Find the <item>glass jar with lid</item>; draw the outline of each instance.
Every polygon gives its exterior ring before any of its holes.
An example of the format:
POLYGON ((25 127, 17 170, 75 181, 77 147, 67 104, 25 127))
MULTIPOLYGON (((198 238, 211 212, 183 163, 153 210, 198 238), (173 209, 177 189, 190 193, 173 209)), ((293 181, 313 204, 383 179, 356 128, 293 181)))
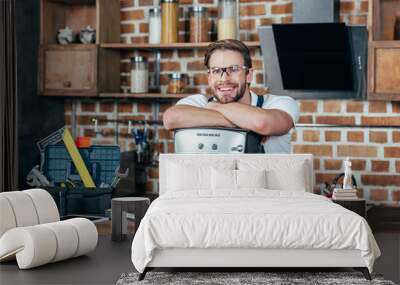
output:
POLYGON ((174 43, 178 42, 178 17, 179 19, 178 10, 178 0, 161 0, 161 12, 162 26, 161 43, 174 43))
POLYGON ((148 92, 148 63, 146 58, 142 56, 136 56, 131 58, 131 64, 130 89, 131 93, 144 93, 148 92))
POLYGON ((161 9, 158 7, 154 7, 149 9, 149 43, 153 44, 157 44, 160 43, 161 37, 161 9))
POLYGON ((178 94, 183 92, 186 87, 188 78, 186 74, 178 73, 173 73, 169 75, 170 80, 168 85, 167 92, 167 93, 172 94, 178 94))
POLYGON ((219 11, 217 29, 218 36, 218 40, 229 39, 237 39, 237 25, 238 21, 237 0, 219 0, 219 11))
POLYGON ((190 42, 194 43, 195 42, 207 42, 210 40, 209 37, 209 21, 208 10, 206 7, 198 6, 194 6, 189 9, 190 35, 190 42))

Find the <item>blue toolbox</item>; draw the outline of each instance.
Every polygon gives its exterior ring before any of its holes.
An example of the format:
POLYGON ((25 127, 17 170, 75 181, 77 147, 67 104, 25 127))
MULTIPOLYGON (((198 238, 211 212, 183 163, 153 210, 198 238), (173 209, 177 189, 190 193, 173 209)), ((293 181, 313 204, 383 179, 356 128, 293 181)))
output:
MULTIPOLYGON (((97 187, 104 183, 108 185, 111 185, 115 176, 115 171, 120 165, 120 149, 119 145, 94 145, 87 148, 80 148, 79 151, 97 187)), ((64 144, 57 144, 55 145, 48 145, 45 149, 45 161, 43 171, 48 180, 56 184, 68 181, 81 181, 80 175, 77 171, 71 158, 64 144)))
POLYGON ((111 201, 113 189, 111 187, 103 188, 93 188, 77 187, 73 188, 63 187, 48 187, 44 188, 51 194, 56 203, 60 216, 75 215, 92 215, 104 217, 107 215, 106 212, 111 206, 111 201))

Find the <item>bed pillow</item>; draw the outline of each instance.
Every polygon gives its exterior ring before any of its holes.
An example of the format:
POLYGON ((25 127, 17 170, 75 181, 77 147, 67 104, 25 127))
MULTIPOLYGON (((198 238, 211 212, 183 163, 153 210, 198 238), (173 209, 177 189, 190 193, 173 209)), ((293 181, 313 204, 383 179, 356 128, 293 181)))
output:
POLYGON ((264 169, 260 170, 236 170, 237 183, 237 187, 240 188, 267 188, 267 171, 264 169))
POLYGON ((229 190, 235 190, 237 185, 236 180, 236 174, 235 170, 218 169, 213 167, 211 170, 211 189, 214 190, 222 189, 229 190))
POLYGON ((266 170, 257 170, 253 171, 243 170, 224 170, 212 168, 211 173, 211 189, 214 190, 222 189, 227 190, 238 190, 242 188, 266 188, 267 184, 266 170))
POLYGON ((284 171, 280 169, 268 169, 267 174, 268 188, 271 189, 282 190, 297 191, 301 191, 306 192, 307 186, 308 185, 306 168, 305 162, 300 162, 302 163, 297 163, 293 164, 291 168, 284 171))
POLYGON ((169 162, 167 170, 167 191, 171 191, 200 190, 211 190, 211 169, 217 169, 222 172, 227 171, 233 170, 235 167, 235 161, 218 161, 214 163, 213 162, 213 166, 208 166, 196 165, 192 163, 184 162, 169 162))
POLYGON ((276 190, 303 191, 307 191, 311 182, 309 178, 309 170, 306 161, 281 160, 269 161, 258 160, 250 161, 244 161, 238 160, 238 166, 239 170, 253 170, 265 169, 266 173, 267 189, 276 190))

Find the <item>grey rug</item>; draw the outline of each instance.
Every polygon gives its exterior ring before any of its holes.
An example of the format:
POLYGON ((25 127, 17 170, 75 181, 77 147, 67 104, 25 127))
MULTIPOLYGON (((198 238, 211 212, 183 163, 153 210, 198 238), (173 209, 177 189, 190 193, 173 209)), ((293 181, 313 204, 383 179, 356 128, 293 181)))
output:
POLYGON ((138 281, 139 273, 134 273, 122 274, 116 285, 139 285, 154 284, 161 285, 165 284, 178 285, 194 284, 233 285, 260 284, 274 285, 279 284, 288 285, 307 284, 350 285, 357 284, 396 285, 392 281, 384 280, 382 276, 372 275, 373 281, 366 280, 361 272, 148 272, 144 280, 138 281))

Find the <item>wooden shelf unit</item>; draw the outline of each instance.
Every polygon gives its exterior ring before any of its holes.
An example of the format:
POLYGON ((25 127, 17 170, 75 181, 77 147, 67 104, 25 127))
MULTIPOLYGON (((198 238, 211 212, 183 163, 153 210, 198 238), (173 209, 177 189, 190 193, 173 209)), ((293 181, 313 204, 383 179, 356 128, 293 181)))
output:
POLYGON ((369 5, 369 16, 368 23, 369 29, 368 62, 368 100, 400 101, 400 40, 394 40, 394 29, 396 13, 400 13, 400 0, 370 0, 369 5))
POLYGON ((101 98, 115 98, 130 99, 128 98, 137 99, 179 99, 183 98, 187 96, 193 95, 195 94, 172 94, 152 93, 102 93, 98 96, 101 98))
MULTIPOLYGON (((196 49, 194 48, 200 49, 207 48, 211 42, 203 42, 201 43, 181 43, 159 44, 151 44, 145 43, 131 44, 115 43, 111 43, 101 44, 102 48, 114 49, 127 50, 136 49, 157 50, 161 50, 182 49, 180 50, 187 49, 196 49)), ((250 48, 256 48, 260 47, 260 43, 257 41, 252 41, 250 42, 243 42, 250 48)))
MULTIPOLYGON (((130 99, 165 99, 172 100, 182 98, 192 94, 170 94, 150 93, 142 94, 120 93, 120 55, 122 51, 139 50, 154 52, 158 60, 156 71, 159 81, 161 50, 177 50, 206 49, 211 42, 191 43, 151 44, 146 43, 130 44, 119 43, 120 39, 120 0, 40 0, 41 7, 39 60, 38 93, 43 96, 86 97, 109 99, 113 98, 130 99), (57 31, 67 26, 72 29, 74 34, 78 35, 80 30, 89 25, 96 30, 96 44, 82 44, 78 43, 63 45, 57 43, 57 31)), ((260 43, 256 41, 248 41, 244 43, 251 49, 260 48, 260 43)))
POLYGON ((40 0, 40 35, 38 85, 38 94, 44 96, 85 96, 97 96, 102 92, 120 92, 120 54, 117 50, 102 49, 100 44, 119 41, 120 33, 120 0, 40 0), (89 24, 96 32, 96 42, 92 44, 84 44, 76 42, 79 37, 80 30, 85 29, 89 24), (57 31, 66 27, 72 29, 75 40, 73 44, 62 45, 57 43, 57 31))
MULTIPOLYGON (((180 43, 158 44, 141 43, 135 44, 113 43, 109 43, 101 44, 101 47, 105 49, 118 50, 145 50, 150 51, 156 53, 155 58, 160 58, 160 50, 176 50, 199 49, 206 49, 211 42, 203 42, 201 43, 180 43)), ((103 93, 99 95, 102 98, 123 98, 148 99, 158 99, 162 100, 167 99, 179 99, 194 94, 172 94, 150 93, 143 94, 123 93, 103 93)), ((261 44, 257 41, 249 41, 244 43, 250 48, 259 48, 261 44)), ((159 70, 160 62, 155 61, 155 65, 159 67, 155 70, 159 70)))
POLYGON ((369 20, 370 32, 369 36, 371 41, 392 41, 394 38, 394 28, 396 13, 400 12, 400 0, 369 0, 369 20))
POLYGON ((96 30, 96 44, 109 43, 120 41, 120 5, 119 0, 40 0, 40 10, 41 14, 40 19, 40 45, 57 44, 57 36, 58 30, 67 27, 71 28, 74 35, 79 35, 80 30, 85 28, 89 25, 96 30))

